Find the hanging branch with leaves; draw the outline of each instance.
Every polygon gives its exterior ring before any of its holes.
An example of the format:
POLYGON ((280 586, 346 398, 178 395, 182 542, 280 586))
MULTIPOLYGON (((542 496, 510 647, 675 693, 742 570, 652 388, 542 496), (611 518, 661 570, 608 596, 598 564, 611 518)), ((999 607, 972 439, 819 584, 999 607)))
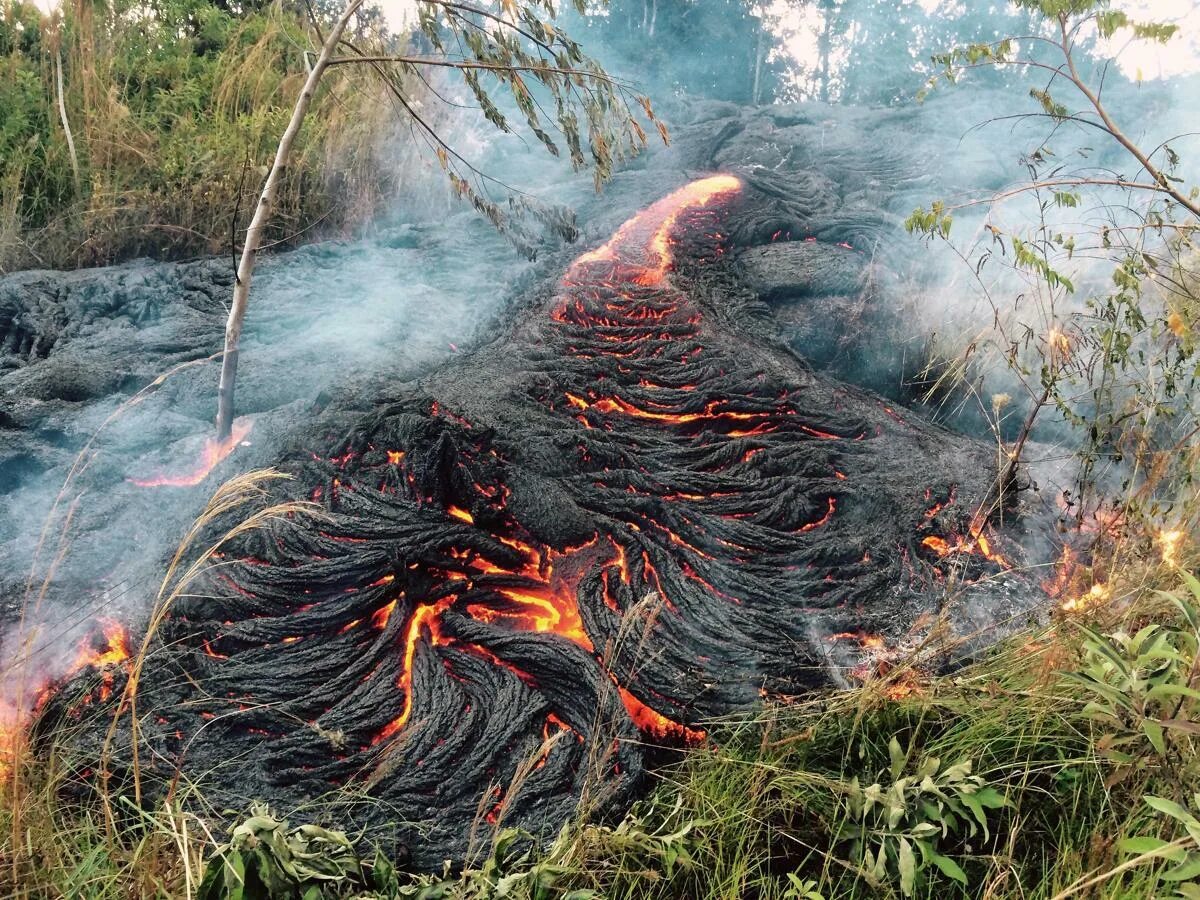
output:
MULTIPOLYGON (((1067 124, 1104 134, 1116 150, 1138 164, 1132 177, 1096 168, 1070 172, 1045 142, 1025 159, 1030 178, 1000 192, 917 208, 905 222, 908 232, 949 241, 955 213, 974 208, 994 210, 1003 202, 1029 194, 1038 205, 1040 225, 1027 235, 1005 231, 989 220, 984 226, 992 244, 977 262, 977 270, 997 253, 1011 260, 1011 267, 1032 277, 1052 311, 1076 293, 1076 278, 1062 268, 1079 254, 1112 261, 1115 291, 1106 298, 1088 299, 1085 314, 1075 314, 1076 333, 1068 337, 1053 320, 1040 337, 1028 332, 1025 344, 1034 338, 1041 358, 1039 385, 1026 383, 1032 373, 1017 359, 1017 341, 1006 338, 1008 365, 1023 379, 1032 404, 1017 436, 1006 451, 996 482, 996 506, 1005 503, 1039 412, 1049 406, 1058 409, 1069 422, 1086 430, 1081 490, 1103 445, 1121 431, 1114 373, 1141 360, 1133 350, 1137 342, 1154 336, 1141 298, 1147 279, 1185 281, 1180 260, 1195 249, 1192 238, 1200 220, 1200 187, 1188 187, 1178 175, 1180 158, 1167 141, 1148 153, 1130 138, 1102 97, 1103 78, 1094 86, 1081 68, 1081 55, 1090 52, 1089 42, 1106 41, 1124 29, 1133 38, 1167 44, 1179 31, 1175 24, 1134 22, 1126 13, 1110 9, 1109 0, 1013 0, 1016 6, 1037 14, 1043 27, 1039 32, 960 47, 931 57, 937 69, 920 97, 940 83, 956 84, 970 70, 1006 66, 1046 77, 1028 92, 1041 111, 1016 117, 1049 119, 1053 137, 1067 124), (1086 192, 1094 196, 1105 220, 1092 229, 1086 246, 1047 220, 1051 210, 1080 208, 1086 192), (1085 380, 1094 410, 1111 410, 1082 416, 1065 389, 1078 378, 1085 380), (1090 359, 1073 359, 1076 349, 1090 349, 1090 359), (1069 95, 1080 107, 1074 110, 1063 100, 1069 95), (1120 191, 1124 201, 1113 202, 1112 191, 1120 191)), ((1157 384, 1175 385, 1185 378, 1190 349, 1167 353, 1160 357, 1163 378, 1157 384)), ((1148 419, 1164 410, 1161 398, 1143 397, 1139 402, 1148 419)), ((1163 330, 1182 337, 1182 323, 1163 310, 1163 330)), ((993 305, 998 324, 1003 311, 993 305)))
MULTIPOLYGON (((311 22, 320 47, 279 144, 243 244, 226 331, 216 421, 218 443, 231 442, 235 387, 242 333, 254 269, 284 169, 326 69, 336 66, 361 66, 382 80, 400 112, 437 160, 456 193, 487 218, 529 256, 537 249, 526 224, 531 218, 572 240, 575 225, 566 211, 534 202, 479 170, 446 140, 419 107, 409 85, 426 81, 425 70, 450 70, 460 76, 486 119, 502 133, 515 130, 493 93, 499 90, 515 107, 527 128, 551 156, 566 155, 575 170, 592 166, 597 189, 609 178, 617 161, 646 147, 647 135, 634 110, 656 129, 663 143, 669 140, 667 129, 657 118, 648 99, 611 76, 556 24, 557 8, 553 0, 497 0, 493 3, 417 0, 416 32, 433 51, 425 55, 393 54, 384 48, 359 46, 348 27, 365 0, 350 0, 325 35, 314 15, 311 22), (507 194, 504 206, 491 192, 499 187, 507 194)), ((584 12, 583 0, 574 0, 577 11, 584 12)))

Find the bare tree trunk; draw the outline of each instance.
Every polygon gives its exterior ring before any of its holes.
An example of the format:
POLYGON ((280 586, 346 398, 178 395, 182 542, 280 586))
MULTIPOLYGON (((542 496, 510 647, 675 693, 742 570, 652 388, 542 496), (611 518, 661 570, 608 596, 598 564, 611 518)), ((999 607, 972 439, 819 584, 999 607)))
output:
POLYGON ((222 442, 230 438, 234 414, 234 393, 240 342, 258 250, 272 211, 273 203, 296 137, 300 130, 320 80, 351 18, 365 0, 347 0, 347 5, 327 36, 319 54, 309 73, 293 112, 291 119, 280 140, 272 166, 268 174, 246 236, 237 271, 232 303, 227 321, 216 418, 217 440, 222 442))
MULTIPOLYGON (((78 159, 65 104, 63 81, 63 70, 61 44, 56 49, 56 88, 58 108, 68 147, 72 169, 76 200, 82 198, 81 180, 78 159)), ((61 41, 61 32, 57 40, 61 41)))
POLYGON ((834 23, 833 19, 837 10, 837 0, 822 0, 820 7, 822 19, 822 27, 818 37, 818 61, 819 99, 823 102, 829 102, 831 95, 831 57, 834 23))
POLYGON ((752 105, 756 107, 760 103, 761 70, 763 59, 763 36, 765 29, 765 10, 763 11, 764 18, 760 20, 759 31, 757 38, 756 48, 752 95, 752 105))

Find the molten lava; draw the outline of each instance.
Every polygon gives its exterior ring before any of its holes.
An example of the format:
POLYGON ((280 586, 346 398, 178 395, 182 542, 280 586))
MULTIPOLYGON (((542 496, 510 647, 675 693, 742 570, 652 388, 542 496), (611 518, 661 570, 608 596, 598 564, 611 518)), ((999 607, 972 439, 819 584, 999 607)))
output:
POLYGON ((984 519, 970 516, 991 487, 979 483, 992 450, 901 415, 877 398, 830 382, 726 316, 724 287, 732 267, 710 265, 729 248, 724 219, 750 203, 738 178, 717 175, 686 186, 632 217, 603 246, 577 257, 536 314, 500 342, 369 411, 332 411, 310 450, 289 460, 303 493, 329 511, 318 523, 296 517, 237 539, 237 550, 206 574, 207 588, 179 600, 161 629, 163 678, 142 677, 139 701, 156 691, 164 719, 149 737, 163 766, 244 760, 257 795, 301 800, 349 783, 380 801, 389 823, 401 821, 422 867, 459 855, 472 820, 557 826, 595 786, 624 803, 638 784, 646 739, 697 742, 711 718, 829 682, 829 649, 819 635, 843 631, 852 642, 837 648, 840 668, 886 675, 892 697, 918 689, 883 636, 894 632, 896 610, 925 603, 944 556, 963 553, 980 572, 1008 568, 984 519), (984 461, 944 473, 953 459, 984 461))
POLYGON ((101 677, 100 684, 78 701, 80 706, 90 704, 93 700, 106 701, 111 697, 114 680, 114 668, 127 666, 131 654, 128 631, 116 620, 100 619, 98 632, 89 635, 80 642, 73 659, 62 672, 55 676, 48 674, 29 676, 19 672, 5 674, 15 682, 16 699, 0 698, 0 782, 4 781, 10 773, 21 744, 22 734, 31 715, 36 715, 52 695, 56 683, 63 683, 87 668, 98 671, 101 677), (32 697, 32 702, 23 702, 22 697, 32 697))
POLYGON ((731 175, 717 175, 692 182, 653 204, 622 225, 608 242, 576 259, 564 277, 564 284, 569 286, 594 277, 591 264, 610 261, 620 267, 613 275, 612 281, 622 280, 643 286, 659 286, 665 278, 672 261, 670 239, 680 217, 689 211, 706 206, 714 200, 740 190, 741 180, 731 175))
POLYGON ((189 487, 197 485, 204 481, 218 464, 228 457, 249 434, 253 425, 252 419, 242 417, 234 421, 230 435, 225 441, 218 441, 211 436, 204 441, 199 461, 190 469, 175 473, 162 473, 144 479, 132 478, 127 479, 138 487, 189 487))

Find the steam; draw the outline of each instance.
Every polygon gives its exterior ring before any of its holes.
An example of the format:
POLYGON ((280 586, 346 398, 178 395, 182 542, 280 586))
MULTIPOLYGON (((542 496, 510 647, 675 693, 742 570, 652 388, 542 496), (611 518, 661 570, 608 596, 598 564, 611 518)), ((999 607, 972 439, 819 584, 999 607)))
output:
MULTIPOLYGON (((199 457, 211 426, 217 364, 200 362, 219 350, 229 275, 225 261, 175 265, 139 263, 69 276, 14 276, 0 281, 0 311, 9 303, 37 336, 52 335, 53 350, 16 368, 0 370, 0 391, 18 400, 0 410, 0 426, 20 432, 27 446, 0 458, 0 598, 0 623, 9 626, 0 641, 0 721, 27 713, 41 687, 70 673, 99 616, 131 622, 143 614, 161 575, 161 561, 222 479, 234 471, 275 463, 295 436, 295 423, 315 421, 331 390, 372 397, 397 392, 488 334, 483 328, 531 268, 489 224, 451 200, 435 166, 400 125, 392 141, 395 166, 413 174, 392 215, 359 239, 319 243, 265 260, 255 281, 243 352, 240 410, 255 423, 224 464, 195 486, 137 486, 199 457), (182 363, 194 362, 130 405, 133 393, 182 363), (53 321, 37 322, 37 308, 51 308, 53 321)), ((998 190, 1024 176, 1019 161, 1043 145, 1046 123, 1008 118, 1037 110, 1024 75, 1007 72, 1004 82, 967 83, 917 109, 911 99, 928 74, 928 53, 1001 30, 959 4, 943 2, 821 4, 822 8, 748 7, 710 0, 685 5, 691 32, 673 28, 665 0, 627 0, 572 24, 572 32, 611 72, 633 79, 670 118, 692 117, 691 100, 708 97, 770 107, 764 112, 829 119, 831 139, 847 145, 871 140, 871 116, 907 118, 911 144, 876 151, 916 158, 928 177, 888 197, 896 233, 882 259, 908 288, 905 299, 913 344, 927 334, 950 355, 994 321, 987 295, 1011 299, 1030 287, 1003 265, 988 265, 977 278, 955 253, 905 237, 898 223, 913 207, 970 190, 998 190), (784 100, 879 103, 870 115, 811 102, 783 109, 784 100), (881 23, 908 25, 874 38, 881 23)), ((667 164, 650 180, 618 174, 607 196, 594 200, 589 177, 576 177, 518 135, 499 135, 469 108, 435 120, 448 142, 495 179, 497 194, 511 184, 547 204, 566 203, 582 211, 588 235, 602 234, 637 205, 651 180, 658 194, 684 174, 667 164)), ((1189 132, 1200 110, 1196 79, 1137 82, 1155 73, 1138 64, 1108 73, 1105 99, 1143 147, 1189 132)), ((1023 387, 994 359, 980 374, 963 413, 946 417, 953 425, 985 434, 995 418, 1008 430, 1021 420, 1023 387), (993 397, 1018 398, 996 409, 993 397)), ((1093 131, 1058 134, 1056 148, 1093 147, 1068 165, 1131 170, 1093 131)), ((983 209, 959 215, 954 234, 958 252, 967 258, 990 247, 983 209)), ((1011 231, 1039 225, 1041 210, 1028 198, 1004 204, 996 214, 1011 231)), ((1109 278, 1106 264, 1079 258, 1074 265, 1081 299, 1109 278)), ((1200 161, 1200 140, 1186 136, 1171 143, 1189 168, 1180 174, 1194 183, 1200 161)), ((1069 229, 1081 211, 1050 210, 1051 221, 1069 229)), ((1064 442, 1070 436, 1048 420, 1038 438, 1064 442)), ((465 92, 439 82, 453 104, 471 105, 465 92)), ((893 188, 883 184, 862 188, 880 194, 893 188)), ((657 150, 659 162, 683 152, 657 150)), ((1115 192, 1092 201, 1121 201, 1115 192)))

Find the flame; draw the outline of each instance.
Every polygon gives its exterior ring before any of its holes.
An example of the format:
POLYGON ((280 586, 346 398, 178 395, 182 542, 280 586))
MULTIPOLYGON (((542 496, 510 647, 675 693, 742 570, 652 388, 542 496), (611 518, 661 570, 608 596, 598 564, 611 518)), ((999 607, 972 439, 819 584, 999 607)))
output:
POLYGON ((832 642, 851 640, 857 642, 862 653, 858 662, 846 673, 851 680, 864 684, 885 679, 882 692, 887 699, 897 701, 923 692, 920 674, 917 668, 911 665, 902 665, 909 653, 902 646, 890 646, 882 636, 862 631, 831 634, 825 640, 832 642))
MULTIPOLYGON (((930 535, 922 538, 921 545, 943 559, 953 554, 971 554, 983 557, 1004 569, 1012 568, 1012 564, 1006 557, 992 546, 985 517, 977 514, 973 519, 968 529, 968 535, 952 535, 950 539, 935 535, 930 535)), ((939 503, 925 514, 926 522, 935 516, 943 507, 939 503)))
POLYGON ((197 485, 204 481, 216 466, 232 453, 236 447, 250 434, 253 424, 251 419, 243 417, 234 421, 230 436, 222 443, 211 437, 206 439, 198 462, 192 469, 179 473, 162 473, 145 479, 129 478, 130 482, 139 487, 189 487, 197 485))
POLYGON ((1178 566, 1181 548, 1187 535, 1183 529, 1161 530, 1156 537, 1156 542, 1159 546, 1162 562, 1170 566, 1178 566))
POLYGON ((1091 568, 1083 564, 1079 552, 1069 546, 1065 546, 1053 570, 1053 574, 1041 584, 1050 597, 1057 599, 1061 610, 1070 613, 1079 613, 1107 602, 1112 599, 1112 587, 1104 581, 1097 579, 1091 568))
POLYGON ((1064 600, 1060 605, 1062 610, 1066 612, 1081 612, 1109 601, 1112 596, 1112 588, 1104 583, 1094 583, 1086 593, 1081 596, 1064 600))
POLYGON ((101 672, 101 681, 97 691, 81 698, 80 705, 91 703, 94 696, 103 701, 111 696, 114 679, 114 667, 127 665, 131 655, 129 634, 123 626, 114 620, 100 619, 98 633, 90 634, 81 641, 72 660, 58 676, 44 675, 36 685, 22 685, 19 694, 31 698, 30 702, 14 701, 0 698, 0 783, 6 781, 15 764, 24 740, 24 731, 30 717, 40 709, 51 696, 55 682, 66 681, 86 668, 91 668, 101 672))
POLYGON ((1056 328, 1051 328, 1047 334, 1046 339, 1052 360, 1056 359, 1064 361, 1070 358, 1071 350, 1071 341, 1068 335, 1062 331, 1056 328))
POLYGON ((123 663, 130 658, 129 636, 123 625, 113 620, 101 620, 101 629, 105 643, 97 649, 91 640, 85 641, 80 647, 74 662, 68 672, 68 677, 88 666, 98 669, 123 663))

